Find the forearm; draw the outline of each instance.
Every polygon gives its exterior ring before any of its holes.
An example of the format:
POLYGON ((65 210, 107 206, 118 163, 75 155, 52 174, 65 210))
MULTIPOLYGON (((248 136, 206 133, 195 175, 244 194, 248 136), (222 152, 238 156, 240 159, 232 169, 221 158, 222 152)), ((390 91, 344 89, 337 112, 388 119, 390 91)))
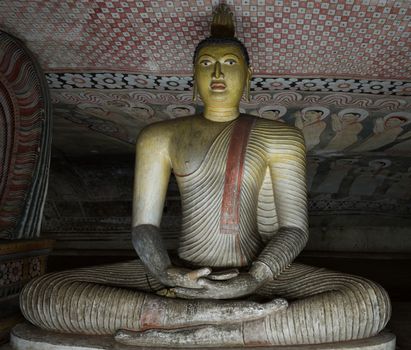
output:
POLYGON ((171 262, 160 235, 159 230, 156 226, 150 225, 138 225, 132 229, 132 242, 135 249, 140 258, 147 269, 164 284, 167 284, 167 269, 171 266, 171 262))
POLYGON ((303 249, 308 239, 308 231, 295 227, 282 227, 272 239, 268 243, 262 252, 258 257, 254 263, 252 269, 262 264, 269 268, 273 277, 276 277, 287 268, 303 249))

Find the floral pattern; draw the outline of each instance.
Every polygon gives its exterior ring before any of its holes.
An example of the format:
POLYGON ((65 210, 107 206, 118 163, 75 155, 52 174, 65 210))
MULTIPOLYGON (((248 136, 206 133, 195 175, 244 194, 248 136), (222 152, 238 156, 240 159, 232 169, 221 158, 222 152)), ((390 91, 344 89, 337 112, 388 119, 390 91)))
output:
POLYGON ((17 257, 13 260, 0 261, 0 295, 6 297, 10 295, 14 295, 31 279, 41 275, 44 273, 46 260, 44 256, 35 256, 31 257, 17 257))
POLYGON ((22 280, 23 278, 23 260, 13 260, 15 261, 10 261, 2 263, 0 263, 0 286, 4 286, 6 285, 13 284, 22 280))
POLYGON ((39 257, 34 257, 36 258, 31 259, 29 263, 29 275, 32 279, 33 278, 40 275, 41 273, 41 262, 39 257))
POLYGON ((347 80, 339 79, 334 81, 331 79, 326 79, 330 81, 328 83, 328 87, 331 91, 340 92, 348 92, 357 89, 359 89, 360 85, 360 83, 354 82, 356 81, 351 79, 347 80))
POLYGON ((283 90, 290 89, 298 79, 294 78, 263 78, 259 77, 261 78, 256 78, 252 80, 251 87, 254 91, 265 90, 283 90))
MULTIPOLYGON (((192 77, 162 76, 158 76, 146 74, 106 73, 48 73, 46 76, 50 89, 67 89, 84 88, 107 89, 144 89, 164 91, 191 91, 193 82, 192 77)), ((348 92, 372 94, 410 96, 411 94, 411 82, 405 81, 380 81, 349 79, 313 78, 265 77, 254 77, 251 82, 251 91, 271 91, 286 90, 335 92, 348 92)))
POLYGON ((406 83, 395 87, 393 91, 393 93, 395 93, 401 95, 407 96, 411 96, 411 83, 406 83))
POLYGON ((23 275, 23 262, 21 261, 11 261, 13 262, 9 263, 8 270, 9 268, 9 277, 10 281, 15 283, 22 279, 23 275))
POLYGON ((74 86, 80 88, 89 88, 93 87, 92 76, 91 74, 80 74, 64 73, 64 75, 60 78, 65 81, 63 88, 73 88, 74 86))
POLYGON ((92 78, 97 84, 94 86, 97 88, 106 88, 111 89, 122 88, 127 84, 123 81, 124 75, 120 73, 110 74, 112 73, 110 73, 98 73, 92 78))
POLYGON ((47 82, 50 89, 59 89, 63 88, 63 83, 60 79, 60 76, 62 75, 56 74, 51 73, 46 75, 47 82))
POLYGON ((165 90, 175 90, 182 91, 191 89, 192 83, 192 78, 190 77, 162 77, 158 79, 158 81, 159 87, 164 89, 165 90))
POLYGON ((304 79, 300 81, 298 81, 295 85, 296 89, 306 91, 328 91, 328 88, 326 88, 327 81, 326 81, 322 79, 304 79))
POLYGON ((135 75, 129 74, 131 75, 125 75, 124 79, 127 83, 126 89, 127 88, 139 88, 150 89, 154 89, 156 85, 155 83, 156 77, 152 75, 142 75, 144 74, 135 75))
POLYGON ((392 87, 392 82, 390 81, 367 81, 361 80, 363 92, 368 93, 377 94, 384 93, 388 93, 392 87))

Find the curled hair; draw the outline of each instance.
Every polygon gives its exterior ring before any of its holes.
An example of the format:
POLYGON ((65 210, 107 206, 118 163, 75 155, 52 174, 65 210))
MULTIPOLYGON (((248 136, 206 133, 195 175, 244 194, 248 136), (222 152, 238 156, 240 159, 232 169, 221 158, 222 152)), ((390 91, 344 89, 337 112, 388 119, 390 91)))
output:
POLYGON ((233 44, 237 45, 240 49, 244 57, 247 66, 250 66, 250 61, 247 49, 246 48, 242 42, 238 39, 234 37, 223 38, 209 37, 200 42, 197 46, 194 53, 193 59, 193 63, 194 65, 200 50, 200 49, 208 45, 217 44, 233 44))

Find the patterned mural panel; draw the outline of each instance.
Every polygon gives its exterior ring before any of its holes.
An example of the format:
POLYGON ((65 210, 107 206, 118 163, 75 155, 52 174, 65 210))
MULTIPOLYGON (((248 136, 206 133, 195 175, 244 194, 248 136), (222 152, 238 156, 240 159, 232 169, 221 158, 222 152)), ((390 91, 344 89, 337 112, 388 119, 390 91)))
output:
POLYGON ((50 104, 47 87, 42 74, 30 55, 21 42, 5 33, 0 31, 0 162, 1 166, 0 177, 0 238, 26 238, 35 236, 39 233, 42 209, 45 201, 50 146, 50 104))
MULTIPOLYGON (((81 1, 61 0, 9 0, 0 2, 0 21, 3 29, 23 39, 39 57, 43 68, 48 72, 91 71, 148 73, 158 75, 191 75, 191 60, 195 45, 208 34, 212 8, 220 2, 216 0, 177 1, 91 0, 81 1)), ((344 1, 302 0, 227 0, 234 13, 238 36, 250 51, 252 64, 257 75, 342 77, 352 78, 410 80, 411 65, 409 59, 410 41, 411 2, 402 0, 348 0, 344 1)))
MULTIPOLYGON (((406 156, 411 154, 411 97, 380 96, 367 94, 337 93, 331 94, 320 92, 314 92, 253 92, 251 102, 242 101, 241 112, 288 123, 301 129, 305 137, 308 154, 324 154, 347 153, 362 154, 366 152, 380 152, 388 156, 406 156)), ((201 113, 201 104, 193 103, 191 94, 186 92, 153 92, 140 90, 123 90, 115 91, 87 90, 81 91, 53 90, 52 99, 56 107, 56 117, 65 119, 111 137, 133 144, 139 132, 144 125, 157 121, 201 113)))

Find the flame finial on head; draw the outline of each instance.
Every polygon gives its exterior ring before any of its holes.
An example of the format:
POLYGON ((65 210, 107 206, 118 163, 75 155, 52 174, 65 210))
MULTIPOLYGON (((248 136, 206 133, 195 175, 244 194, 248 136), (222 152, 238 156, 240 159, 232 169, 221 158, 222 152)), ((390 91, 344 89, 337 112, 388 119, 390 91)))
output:
POLYGON ((235 38, 235 29, 233 17, 233 14, 230 9, 226 4, 219 4, 215 9, 213 13, 213 17, 211 25, 211 37, 216 38, 235 38))
POLYGON ((210 30, 211 34, 210 36, 202 40, 197 46, 194 53, 193 59, 193 63, 195 63, 198 54, 201 48, 207 45, 218 44, 234 44, 239 46, 242 52, 246 62, 247 66, 250 66, 250 61, 248 53, 246 48, 240 40, 235 37, 235 33, 234 18, 233 14, 230 9, 226 4, 220 4, 214 9, 213 13, 213 17, 210 30))

